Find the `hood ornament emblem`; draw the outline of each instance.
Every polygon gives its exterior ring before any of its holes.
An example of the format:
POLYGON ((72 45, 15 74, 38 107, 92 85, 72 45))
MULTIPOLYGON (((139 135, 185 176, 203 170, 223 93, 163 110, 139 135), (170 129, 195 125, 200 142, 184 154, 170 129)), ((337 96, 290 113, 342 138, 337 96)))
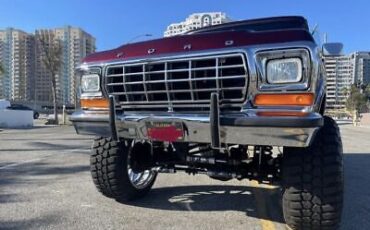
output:
POLYGON ((123 57, 124 56, 123 52, 118 52, 120 53, 117 53, 116 57, 119 58, 123 57))
POLYGON ((148 51, 148 54, 153 54, 156 50, 153 48, 149 49, 148 49, 147 53, 148 51))

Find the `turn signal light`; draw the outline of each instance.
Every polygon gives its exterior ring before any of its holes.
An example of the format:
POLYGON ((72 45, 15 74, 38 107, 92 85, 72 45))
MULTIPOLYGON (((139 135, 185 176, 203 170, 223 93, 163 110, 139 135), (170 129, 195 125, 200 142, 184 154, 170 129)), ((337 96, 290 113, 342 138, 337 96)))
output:
POLYGON ((82 108, 86 108, 103 109, 108 109, 109 105, 109 100, 104 98, 94 98, 90 99, 81 99, 80 102, 82 108))
POLYGON ((257 106, 309 106, 313 104, 314 102, 314 94, 312 93, 301 93, 297 94, 262 94, 256 95, 255 99, 254 100, 254 104, 257 106))

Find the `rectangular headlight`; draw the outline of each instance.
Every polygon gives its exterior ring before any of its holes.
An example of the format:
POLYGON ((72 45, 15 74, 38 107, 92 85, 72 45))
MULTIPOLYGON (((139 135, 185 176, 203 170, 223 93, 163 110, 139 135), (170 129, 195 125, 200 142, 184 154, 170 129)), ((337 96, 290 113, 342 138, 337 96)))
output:
POLYGON ((266 67, 267 83, 272 84, 273 84, 296 83, 301 81, 302 77, 302 62, 300 58, 285 58, 281 59, 273 59, 268 61, 266 67))
POLYGON ((90 74, 86 75, 83 75, 81 78, 81 87, 82 93, 95 92, 99 92, 100 90, 100 78, 98 74, 90 74))

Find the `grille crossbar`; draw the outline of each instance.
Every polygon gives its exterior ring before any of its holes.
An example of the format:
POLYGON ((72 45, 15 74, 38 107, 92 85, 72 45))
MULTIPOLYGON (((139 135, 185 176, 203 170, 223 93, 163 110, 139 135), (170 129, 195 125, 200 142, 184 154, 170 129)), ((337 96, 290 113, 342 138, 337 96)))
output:
POLYGON ((240 107, 245 100, 247 91, 248 77, 245 59, 243 53, 234 53, 232 54, 223 54, 210 56, 194 57, 147 62, 113 65, 107 67, 104 78, 106 91, 109 95, 114 95, 118 106, 124 109, 147 108, 149 109, 153 107, 158 108, 172 109, 176 108, 201 107, 209 108, 210 98, 211 93, 215 92, 219 93, 220 101, 220 107, 240 107))

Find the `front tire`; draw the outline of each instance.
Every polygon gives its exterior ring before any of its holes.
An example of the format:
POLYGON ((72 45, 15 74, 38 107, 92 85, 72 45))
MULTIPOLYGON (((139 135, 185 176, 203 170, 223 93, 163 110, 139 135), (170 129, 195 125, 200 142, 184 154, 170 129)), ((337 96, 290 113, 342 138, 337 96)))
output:
POLYGON ((93 181, 98 190, 105 196, 123 202, 133 200, 142 197, 148 193, 155 181, 157 173, 151 170, 144 170, 142 171, 132 170, 130 160, 133 150, 132 141, 127 141, 117 142, 109 138, 102 138, 102 137, 94 140, 90 162, 91 173, 93 181))
POLYGON ((319 131, 310 147, 304 148, 285 148, 283 156, 282 169, 284 192, 282 201, 284 217, 287 225, 293 230, 300 229, 338 229, 340 225, 343 201, 343 189, 344 185, 343 178, 343 152, 339 129, 335 121, 328 117, 324 117, 324 125, 319 131))

